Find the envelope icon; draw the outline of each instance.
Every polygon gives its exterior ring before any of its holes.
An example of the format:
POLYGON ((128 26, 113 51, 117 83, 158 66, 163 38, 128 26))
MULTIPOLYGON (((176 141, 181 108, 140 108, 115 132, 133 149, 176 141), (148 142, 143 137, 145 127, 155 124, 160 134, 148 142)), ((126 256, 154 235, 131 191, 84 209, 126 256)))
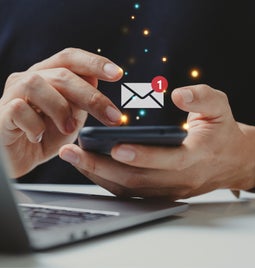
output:
POLYGON ((121 106, 124 108, 162 108, 164 105, 164 93, 162 92, 157 92, 152 89, 151 84, 152 83, 123 83, 121 86, 121 106))

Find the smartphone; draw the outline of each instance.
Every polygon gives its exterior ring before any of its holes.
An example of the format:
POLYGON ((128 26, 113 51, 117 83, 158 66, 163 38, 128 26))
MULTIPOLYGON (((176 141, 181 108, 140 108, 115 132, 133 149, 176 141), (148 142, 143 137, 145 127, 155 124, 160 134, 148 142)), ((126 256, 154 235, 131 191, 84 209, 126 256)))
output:
POLYGON ((81 148, 85 150, 105 154, 110 154, 111 150, 114 145, 122 143, 129 144, 154 145, 152 146, 180 146, 187 134, 187 131, 183 128, 179 126, 171 125, 173 126, 131 126, 109 127, 102 126, 96 127, 85 127, 80 130, 78 138, 78 142, 81 148))

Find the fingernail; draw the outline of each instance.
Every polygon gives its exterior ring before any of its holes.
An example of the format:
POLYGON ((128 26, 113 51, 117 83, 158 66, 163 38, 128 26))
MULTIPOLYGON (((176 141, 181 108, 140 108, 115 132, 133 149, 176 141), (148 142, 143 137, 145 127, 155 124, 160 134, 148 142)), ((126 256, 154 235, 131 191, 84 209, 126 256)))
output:
POLYGON ((70 150, 65 150, 61 153, 60 157, 64 160, 72 164, 77 165, 79 162, 79 158, 78 156, 74 151, 70 150))
POLYGON ((36 143, 40 143, 41 142, 43 137, 44 131, 42 131, 36 138, 36 143))
POLYGON ((111 122, 119 122, 121 120, 121 116, 122 116, 121 112, 111 106, 107 106, 106 110, 106 114, 108 118, 111 122))
POLYGON ((66 122, 66 131, 69 133, 71 133, 75 130, 76 126, 74 119, 71 117, 70 116, 66 122))
POLYGON ((106 73, 109 78, 114 78, 122 72, 122 69, 118 66, 112 63, 106 63, 103 68, 104 72, 106 73))
POLYGON ((193 93, 191 90, 187 89, 179 89, 178 92, 182 97, 184 102, 186 103, 190 103, 192 102, 194 98, 193 93))
POLYGON ((132 161, 134 160, 136 155, 134 151, 129 147, 125 146, 120 146, 115 153, 115 155, 114 155, 117 160, 123 161, 127 162, 132 161))

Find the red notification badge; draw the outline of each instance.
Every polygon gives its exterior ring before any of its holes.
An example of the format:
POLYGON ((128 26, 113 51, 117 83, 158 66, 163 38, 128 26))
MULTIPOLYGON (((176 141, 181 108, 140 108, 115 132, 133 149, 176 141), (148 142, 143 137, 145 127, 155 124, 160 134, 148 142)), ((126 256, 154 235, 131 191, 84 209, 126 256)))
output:
POLYGON ((162 76, 157 76, 152 79, 151 86, 153 90, 160 93, 166 91, 168 87, 168 82, 166 78, 162 76))

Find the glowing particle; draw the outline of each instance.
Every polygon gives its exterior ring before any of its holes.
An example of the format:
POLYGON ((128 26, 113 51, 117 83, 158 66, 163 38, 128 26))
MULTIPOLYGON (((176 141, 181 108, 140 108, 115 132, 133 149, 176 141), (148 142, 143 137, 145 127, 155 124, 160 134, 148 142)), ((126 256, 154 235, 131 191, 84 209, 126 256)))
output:
POLYGON ((124 75, 127 76, 128 74, 127 70, 126 72, 125 70, 124 75))
POLYGON ((200 71, 197 69, 192 69, 190 72, 190 76, 193 78, 199 78, 200 76, 200 71))
POLYGON ((161 60, 163 61, 161 62, 167 62, 168 60, 169 59, 165 56, 163 56, 161 60))
POLYGON ((121 29, 121 32, 125 35, 129 34, 129 28, 127 26, 123 26, 121 29))
POLYGON ((146 48, 144 50, 145 53, 148 53, 149 50, 146 48))
POLYGON ((102 51, 101 48, 98 48, 97 51, 99 53, 103 52, 102 51))
POLYGON ((135 3, 134 5, 134 9, 139 9, 140 8, 140 4, 139 3, 135 3))
POLYGON ((182 127, 184 130, 188 130, 189 126, 188 123, 184 122, 186 123, 183 123, 182 127))
POLYGON ((149 36, 150 34, 150 30, 148 29, 144 29, 143 32, 144 37, 145 36, 149 36))
POLYGON ((128 116, 124 114, 121 116, 121 121, 123 124, 127 124, 128 120, 128 116))
POLYGON ((136 62, 136 58, 135 57, 131 57, 128 59, 128 63, 131 64, 135 64, 136 62))
POLYGON ((136 116, 136 120, 140 120, 140 117, 138 116, 136 116))
POLYGON ((135 16, 133 14, 131 17, 131 20, 135 20, 135 16))
POLYGON ((142 117, 146 115, 146 111, 142 109, 142 110, 139 111, 139 115, 142 117))

